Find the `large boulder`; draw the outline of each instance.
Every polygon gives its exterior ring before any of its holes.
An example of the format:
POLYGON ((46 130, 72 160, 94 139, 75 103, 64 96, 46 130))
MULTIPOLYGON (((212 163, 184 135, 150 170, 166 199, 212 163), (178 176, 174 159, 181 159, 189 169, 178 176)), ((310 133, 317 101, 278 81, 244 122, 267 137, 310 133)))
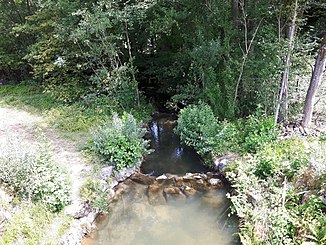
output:
POLYGON ((188 186, 187 186, 182 189, 182 190, 184 194, 185 194, 187 198, 193 198, 199 194, 199 192, 193 188, 192 188, 188 186))

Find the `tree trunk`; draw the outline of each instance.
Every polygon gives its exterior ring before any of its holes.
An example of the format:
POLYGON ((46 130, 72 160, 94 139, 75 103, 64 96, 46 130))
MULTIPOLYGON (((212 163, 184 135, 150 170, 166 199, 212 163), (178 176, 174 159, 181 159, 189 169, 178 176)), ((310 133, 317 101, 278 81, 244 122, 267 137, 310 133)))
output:
POLYGON ((326 60, 326 34, 325 32, 322 42, 321 47, 319 51, 317 56, 313 73, 311 78, 309 87, 306 96, 305 100, 302 124, 303 127, 309 127, 311 123, 312 117, 315 98, 316 93, 325 68, 326 60))
POLYGON ((232 0, 231 5, 232 22, 233 28, 236 29, 238 28, 238 22, 239 6, 239 0, 232 0))
POLYGON ((278 103, 277 104, 275 112, 275 123, 277 123, 277 121, 283 121, 287 119, 288 109, 288 82, 291 63, 291 59, 294 43, 295 31, 296 27, 296 23, 298 8, 298 0, 295 0, 295 4, 293 14, 292 20, 288 30, 288 35, 289 41, 288 46, 288 50, 285 62, 285 67, 283 73, 282 72, 281 86, 278 103))

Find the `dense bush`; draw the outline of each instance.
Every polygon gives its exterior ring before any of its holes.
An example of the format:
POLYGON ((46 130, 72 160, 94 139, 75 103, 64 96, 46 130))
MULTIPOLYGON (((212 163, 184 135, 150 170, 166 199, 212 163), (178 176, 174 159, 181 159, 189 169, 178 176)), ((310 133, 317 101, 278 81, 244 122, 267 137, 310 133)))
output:
POLYGON ((214 151, 215 141, 215 137, 217 134, 217 130, 218 126, 214 115, 210 107, 207 104, 202 103, 195 105, 189 106, 180 111, 180 115, 178 120, 177 133, 179 134, 182 141, 189 146, 193 147, 200 155, 204 157, 208 157, 214 151))
POLYGON ((210 107, 206 104, 200 103, 201 104, 189 106, 181 110, 178 122, 177 132, 180 136, 181 140, 189 146, 193 147, 200 155, 206 158, 212 155, 221 155, 225 154, 229 151, 233 151, 242 153, 251 152, 255 152, 265 144, 274 141, 277 137, 277 132, 272 118, 263 115, 259 116, 255 115, 250 116, 245 120, 239 120, 232 122, 223 121, 221 122, 216 119, 210 107))
POLYGON ((146 129, 142 127, 141 123, 139 122, 130 114, 125 113, 121 118, 117 114, 113 114, 112 119, 100 126, 98 128, 92 135, 92 139, 89 143, 89 148, 102 158, 104 161, 114 165, 117 170, 132 166, 138 161, 140 160, 143 155, 148 153, 147 147, 149 142, 143 139, 146 132, 146 129))
POLYGON ((249 152, 253 153, 262 146, 266 143, 274 141, 277 137, 277 132, 275 128, 274 120, 272 117, 268 117, 264 115, 251 115, 244 121, 239 123, 238 128, 239 126, 239 132, 241 132, 239 139, 243 152, 249 152))
POLYGON ((51 211, 55 212, 60 210, 70 202, 70 187, 67 181, 65 173, 55 163, 51 162, 50 158, 45 148, 38 148, 37 152, 32 150, 30 146, 24 144, 17 140, 11 140, 0 145, 0 182, 9 186, 14 192, 18 196, 25 199, 30 199, 33 201, 39 201, 45 204, 51 211))
POLYGON ((311 242, 314 244, 324 244, 325 240, 325 206, 322 202, 323 184, 326 171, 325 167, 324 160, 317 157, 311 158, 311 147, 315 148, 319 151, 325 151, 326 147, 321 145, 304 142, 302 139, 296 138, 285 139, 275 143, 268 144, 263 147, 254 154, 250 154, 244 159, 229 165, 226 173, 234 189, 229 196, 232 202, 234 211, 240 218, 240 236, 242 244, 301 244, 304 242, 311 242))
POLYGON ((297 138, 293 138, 286 140, 282 140, 281 142, 277 142, 265 145, 255 156, 257 163, 255 167, 255 175, 261 178, 265 178, 269 176, 274 176, 286 177, 290 179, 302 168, 307 166, 309 162, 309 153, 304 144, 303 141, 297 138))

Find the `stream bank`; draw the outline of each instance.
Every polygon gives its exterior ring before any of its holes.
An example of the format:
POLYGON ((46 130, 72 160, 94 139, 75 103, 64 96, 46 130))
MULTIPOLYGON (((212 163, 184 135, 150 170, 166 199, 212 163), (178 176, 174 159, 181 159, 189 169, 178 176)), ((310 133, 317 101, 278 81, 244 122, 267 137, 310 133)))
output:
POLYGON ((151 147, 156 151, 145 158, 140 167, 140 172, 135 168, 128 171, 128 175, 122 174, 123 178, 112 177, 109 189, 109 215, 103 215, 97 223, 97 229, 83 240, 83 244, 161 244, 176 243, 198 244, 198 242, 205 242, 205 244, 230 244, 237 244, 237 241, 231 235, 237 231, 236 221, 228 218, 230 202, 226 197, 229 187, 223 176, 215 172, 211 172, 203 165, 203 161, 195 151, 181 143, 179 138, 173 131, 177 121, 175 114, 159 113, 154 115, 153 120, 149 123, 151 134, 151 147))

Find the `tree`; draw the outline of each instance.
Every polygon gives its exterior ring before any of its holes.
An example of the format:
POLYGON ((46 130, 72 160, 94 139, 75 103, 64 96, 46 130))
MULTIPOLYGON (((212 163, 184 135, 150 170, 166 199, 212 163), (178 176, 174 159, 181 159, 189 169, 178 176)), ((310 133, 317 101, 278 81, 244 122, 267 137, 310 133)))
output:
POLYGON ((281 83, 280 93, 279 96, 279 100, 276 106, 275 115, 275 122, 276 124, 277 120, 281 121, 287 119, 288 107, 288 83, 291 63, 291 59, 292 53, 294 46, 294 41, 296 25, 298 9, 298 0, 295 0, 294 5, 293 16, 292 16, 287 35, 289 40, 288 45, 288 50, 285 62, 285 66, 284 70, 282 74, 281 83), (280 112, 280 108, 281 106, 281 110, 280 112))
POLYGON ((302 124, 303 127, 309 127, 311 123, 313 111, 315 96, 322 76, 325 69, 326 59, 326 33, 325 33, 317 56, 314 68, 305 100, 302 124))

